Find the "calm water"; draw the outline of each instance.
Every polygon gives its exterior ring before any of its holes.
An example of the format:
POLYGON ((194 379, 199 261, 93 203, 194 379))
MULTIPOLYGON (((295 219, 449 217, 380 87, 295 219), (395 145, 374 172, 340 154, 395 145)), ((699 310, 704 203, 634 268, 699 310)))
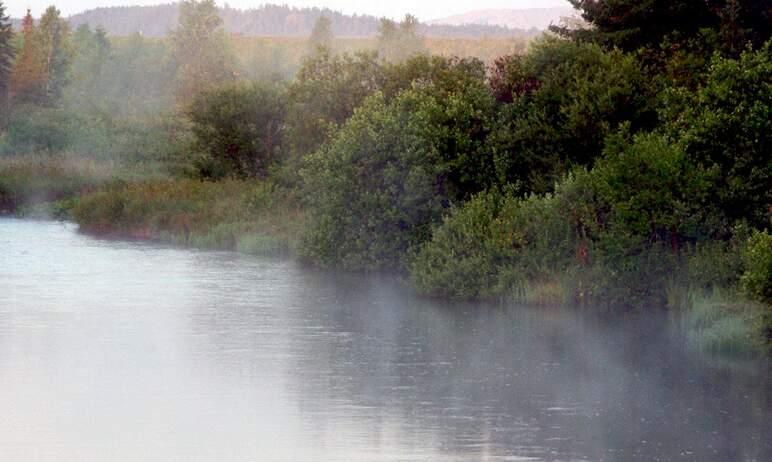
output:
POLYGON ((99 240, 78 234, 71 224, 1 219, 0 232, 0 461, 358 461, 683 460, 772 461, 772 384, 768 363, 716 360, 687 353, 667 331, 666 321, 628 317, 624 322, 604 320, 565 311, 446 304, 419 299, 389 280, 315 273, 288 261, 257 259, 232 254, 182 250, 144 243, 99 240))

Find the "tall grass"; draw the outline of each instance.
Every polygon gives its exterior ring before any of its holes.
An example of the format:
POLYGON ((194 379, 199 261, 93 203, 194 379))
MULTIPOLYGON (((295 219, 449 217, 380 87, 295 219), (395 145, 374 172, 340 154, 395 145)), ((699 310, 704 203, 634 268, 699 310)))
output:
POLYGON ((18 156, 0 156, 0 214, 56 214, 58 208, 55 202, 70 199, 97 189, 112 182, 164 177, 162 170, 153 164, 137 164, 128 166, 114 160, 93 158, 70 153, 55 154, 30 154, 18 156))
POLYGON ((762 335, 763 325, 763 314, 769 307, 744 299, 737 294, 727 290, 715 289, 711 290, 679 288, 671 287, 668 291, 668 298, 672 308, 678 309, 679 318, 689 346, 693 349, 704 352, 738 354, 744 355, 758 353, 766 348, 762 335))
POLYGON ((260 255, 274 255, 294 252, 303 222, 303 213, 290 193, 269 183, 250 180, 229 180, 214 182, 189 179, 178 179, 117 184, 86 194, 77 200, 72 210, 72 216, 84 231, 102 235, 158 240, 192 247, 240 251, 260 255))

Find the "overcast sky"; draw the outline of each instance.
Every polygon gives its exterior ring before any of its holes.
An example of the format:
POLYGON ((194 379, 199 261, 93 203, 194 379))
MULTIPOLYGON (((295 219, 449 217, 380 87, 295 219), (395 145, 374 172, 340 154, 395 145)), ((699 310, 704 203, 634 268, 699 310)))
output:
MULTIPOLYGON (((328 8, 350 14, 355 13, 398 18, 409 12, 424 20, 434 19, 479 9, 506 8, 534 8, 569 5, 565 0, 402 0, 282 0, 270 1, 244 0, 216 1, 220 7, 227 3, 232 7, 244 9, 258 7, 264 3, 285 4, 301 7, 315 6, 328 8)), ((3 2, 8 9, 8 13, 13 17, 22 17, 28 7, 32 9, 33 16, 38 17, 47 6, 54 4, 66 16, 81 12, 85 10, 102 6, 139 5, 150 5, 173 2, 173 0, 11 0, 3 2)))

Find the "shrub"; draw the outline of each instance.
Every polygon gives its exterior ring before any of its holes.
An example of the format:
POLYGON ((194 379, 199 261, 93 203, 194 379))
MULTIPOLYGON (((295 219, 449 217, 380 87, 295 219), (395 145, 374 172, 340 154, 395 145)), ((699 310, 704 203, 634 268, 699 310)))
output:
POLYGON ((187 179, 169 181, 117 182, 84 195, 77 200, 72 210, 72 216, 83 230, 100 234, 156 239, 183 245, 207 248, 245 251, 251 253, 273 255, 295 249, 297 237, 304 221, 295 201, 283 190, 276 189, 271 183, 248 180, 227 180, 216 182, 187 179))
POLYGON ((739 60, 715 57, 711 65, 706 82, 698 91, 679 95, 683 101, 673 107, 662 108, 662 117, 667 121, 665 127, 672 139, 676 140, 691 163, 710 175, 711 183, 710 194, 706 199, 720 209, 730 221, 748 220, 758 228, 768 225, 768 208, 772 201, 772 147, 770 143, 772 126, 772 41, 759 50, 744 52, 739 60))
POLYGON ((490 98, 488 93, 452 93, 441 99, 434 96, 432 87, 404 91, 389 102, 379 93, 368 99, 328 144, 308 158, 303 174, 312 220, 305 242, 305 255, 317 263, 353 269, 403 269, 407 250, 429 238, 432 225, 438 221, 444 207, 481 189, 486 163, 483 148, 490 98))
POLYGON ((745 270, 741 278, 741 285, 746 294, 760 301, 772 304, 772 235, 766 231, 760 232, 756 231, 750 238, 743 252, 743 259, 745 270))
POLYGON ((555 183, 574 166, 590 166, 601 154, 605 137, 616 131, 624 122, 629 124, 633 132, 652 127, 655 120, 649 97, 653 90, 641 66, 633 57, 617 51, 606 52, 596 45, 572 43, 555 39, 536 42, 524 58, 512 58, 499 62, 490 84, 499 100, 513 102, 504 105, 490 144, 495 156, 497 177, 501 183, 515 183, 521 193, 551 191, 555 183))
POLYGON ((288 91, 289 104, 285 134, 286 145, 293 158, 297 159, 318 149, 353 113, 355 108, 359 107, 365 99, 382 87, 382 67, 374 53, 365 53, 334 55, 328 50, 322 50, 305 59, 302 66, 288 91))
POLYGON ((769 338, 762 337, 760 327, 764 308, 751 302, 740 300, 734 295, 718 291, 707 292, 701 291, 691 291, 689 295, 688 310, 685 314, 685 328, 689 345, 698 350, 721 353, 750 354, 764 348, 769 338))
POLYGON ((202 93, 194 101, 188 113, 195 138, 195 146, 206 156, 198 161, 199 171, 203 177, 220 177, 230 174, 243 177, 265 176, 270 166, 277 158, 280 145, 280 133, 283 123, 285 111, 285 102, 282 90, 275 85, 259 83, 229 85, 202 93))
POLYGON ((445 198, 436 191, 440 171, 438 153, 432 142, 432 127, 425 114, 437 103, 432 98, 409 91, 389 106, 380 94, 368 99, 330 143, 308 158, 306 168, 302 171, 311 215, 311 226, 305 237, 303 249, 305 256, 318 263, 352 269, 399 268, 403 256, 411 246, 426 239, 430 226, 440 215, 445 198))
POLYGON ((36 152, 59 152, 68 149, 80 134, 80 130, 85 126, 79 116, 57 108, 46 108, 26 105, 15 107, 6 128, 5 150, 7 154, 24 154, 36 152))
POLYGON ((497 192, 487 192, 476 196, 462 206, 454 209, 435 230, 430 241, 423 245, 412 260, 410 267, 411 279, 420 291, 427 294, 465 298, 509 296, 538 280, 549 278, 554 269, 565 266, 572 255, 572 239, 568 221, 561 214, 559 201, 553 196, 518 199, 510 195, 497 192))

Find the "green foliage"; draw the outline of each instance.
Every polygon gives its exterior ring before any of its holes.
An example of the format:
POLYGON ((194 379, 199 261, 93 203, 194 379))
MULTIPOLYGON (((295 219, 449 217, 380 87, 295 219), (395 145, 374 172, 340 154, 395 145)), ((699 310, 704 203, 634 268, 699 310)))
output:
POLYGON ((382 86, 382 71, 375 55, 370 53, 359 53, 355 55, 334 55, 328 50, 320 50, 304 60, 303 65, 288 91, 289 106, 287 115, 285 140, 294 158, 297 159, 306 154, 312 152, 328 140, 330 135, 352 115, 355 110, 366 98, 382 86))
POLYGON ((356 111, 331 141, 310 157, 303 175, 311 207, 312 226, 306 241, 306 256, 325 265, 338 265, 352 269, 402 269, 407 250, 429 238, 431 224, 438 221, 443 208, 453 201, 460 201, 485 188, 491 177, 492 166, 484 145, 493 110, 493 98, 482 81, 461 79, 465 84, 445 89, 428 81, 389 100, 378 92, 356 111))
POLYGON ((71 61, 71 53, 69 41, 69 27, 67 22, 61 18, 59 10, 52 6, 45 11, 39 22, 35 37, 44 58, 44 74, 46 78, 43 100, 44 104, 52 105, 58 102, 62 95, 63 89, 68 80, 71 61))
POLYGON ((639 50, 652 51, 665 41, 676 50, 684 43, 708 30, 720 38, 720 46, 723 50, 731 52, 741 49, 748 41, 758 46, 770 38, 769 22, 772 12, 765 0, 729 0, 707 1, 675 0, 568 0, 578 9, 582 11, 583 18, 594 27, 585 29, 571 30, 563 28, 552 28, 558 32, 580 41, 592 41, 609 48, 617 47, 630 52, 639 50))
POLYGON ((594 45, 580 45, 551 38, 533 45, 527 56, 499 64, 493 89, 501 101, 514 100, 502 108, 499 123, 489 144, 494 152, 498 181, 515 184, 521 194, 550 191, 555 183, 574 165, 590 165, 601 153, 605 137, 617 130, 623 123, 629 123, 633 131, 649 128, 654 120, 650 97, 653 90, 640 65, 634 58, 617 51, 606 52, 594 45))
POLYGON ((772 44, 767 43, 761 50, 744 52, 739 60, 715 58, 704 86, 692 94, 683 89, 671 92, 671 99, 666 99, 667 106, 662 111, 670 136, 678 140, 689 160, 712 177, 711 197, 707 199, 709 204, 714 204, 732 221, 746 219, 759 228, 768 224, 769 207, 772 202, 772 146, 772 60, 772 44), (680 103, 673 104, 673 93, 680 93, 680 103))
POLYGON ((71 114, 61 109, 53 108, 42 108, 30 105, 17 106, 7 125, 5 146, 0 145, 0 148, 8 153, 57 152, 67 150, 75 140, 77 133, 82 126, 78 117, 71 114))
POLYGON ((597 162, 592 174, 595 181, 596 193, 602 207, 608 211, 603 220, 607 232, 638 236, 649 242, 665 242, 677 249, 681 242, 705 236, 709 231, 702 228, 706 222, 703 205, 709 184, 699 170, 690 164, 683 153, 660 135, 636 135, 631 142, 626 141, 623 135, 618 134, 608 139, 603 158, 597 162))
POLYGON ((743 354, 752 354, 764 347, 763 338, 759 334, 763 310, 767 308, 748 302, 738 301, 736 297, 719 291, 711 292, 693 292, 689 294, 689 305, 685 314, 685 328, 689 344, 696 350, 722 353, 743 354))
POLYGON ((710 222, 700 200, 705 194, 706 183, 681 152, 659 135, 639 135, 628 139, 623 132, 608 139, 604 155, 590 172, 580 169, 557 185, 555 193, 521 200, 488 195, 479 196, 454 213, 434 232, 431 242, 423 247, 411 267, 411 276, 422 291, 462 297, 501 296, 512 293, 512 287, 527 287, 529 281, 543 281, 557 274, 573 274, 573 280, 568 287, 576 299, 603 300, 611 304, 641 305, 653 301, 662 301, 669 278, 680 267, 679 256, 689 242, 706 238, 710 222), (501 235, 509 236, 509 240, 496 238, 501 235))
POLYGON ((458 298, 471 298, 513 295, 535 281, 548 279, 550 271, 564 263, 572 254, 571 230, 568 221, 560 213, 560 202, 553 196, 539 197, 533 196, 525 200, 495 191, 477 195, 460 207, 454 209, 435 230, 430 241, 423 245, 411 261, 410 272, 412 281, 420 291, 428 294, 458 298))
POLYGON ((205 177, 220 177, 230 174, 241 176, 265 176, 269 168, 278 156, 282 127, 286 110, 283 89, 275 85, 256 83, 249 84, 233 84, 202 93, 194 101, 190 108, 188 115, 192 123, 192 131, 196 138, 195 144, 200 152, 205 153, 205 158, 198 162, 200 174, 205 177))
MULTIPOLYGON (((742 254, 745 270, 741 278, 741 287, 747 295, 755 299, 768 304, 772 304, 772 235, 766 230, 762 232, 756 231, 749 239, 742 254)), ((772 320, 772 316, 768 317, 772 320)), ((772 328, 772 324, 768 325, 772 328)))
MULTIPOLYGON (((51 202, 70 199, 79 194, 110 182, 114 177, 136 178, 138 168, 124 169, 112 163, 58 153, 54 155, 31 155, 8 157, 0 156, 0 214, 6 213, 27 214, 32 207, 49 205, 51 202)), ((41 210, 46 211, 44 206, 41 210)))
POLYGON ((442 168, 437 165, 439 154, 432 140, 432 125, 426 113, 435 109, 437 102, 429 96, 414 92, 406 92, 389 105, 379 93, 366 100, 330 143, 308 158, 303 174, 310 208, 310 225, 302 251, 306 257, 320 264, 355 269, 399 268, 408 249, 427 238, 430 226, 440 215, 445 197, 435 192, 442 168))
POLYGON ((687 285, 701 289, 715 289, 735 287, 742 272, 743 265, 741 251, 741 241, 744 237, 742 230, 735 230, 735 237, 730 241, 714 240, 706 240, 693 244, 684 250, 684 256, 685 263, 681 280, 682 285, 687 285))
POLYGON ((15 103, 25 104, 29 103, 48 106, 58 105, 64 86, 68 83, 71 58, 71 51, 69 41, 69 27, 66 21, 60 17, 60 11, 51 5, 41 17, 39 24, 35 27, 29 10, 23 22, 23 44, 18 58, 14 65, 11 81, 11 90, 12 98, 15 103))

